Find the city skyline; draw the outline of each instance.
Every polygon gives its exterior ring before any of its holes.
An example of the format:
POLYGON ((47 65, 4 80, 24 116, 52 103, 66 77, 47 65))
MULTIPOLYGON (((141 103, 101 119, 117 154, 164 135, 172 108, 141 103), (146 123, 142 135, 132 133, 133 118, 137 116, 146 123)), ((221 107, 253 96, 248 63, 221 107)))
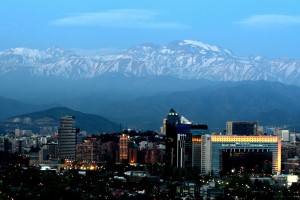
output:
MULTIPOLYGON (((214 197, 243 197, 248 194, 251 200, 258 195, 258 191, 269 191, 266 195, 286 197, 295 194, 299 185, 299 133, 291 133, 287 130, 277 129, 271 129, 272 133, 261 132, 228 133, 210 133, 207 124, 194 124, 171 108, 163 122, 162 132, 126 130, 118 132, 103 134, 94 134, 75 131, 74 120, 76 116, 61 116, 58 131, 45 135, 16 129, 15 133, 0 136, 1 167, 2 176, 1 195, 23 198, 29 196, 46 197, 45 191, 57 191, 49 183, 64 183, 58 196, 70 197, 69 192, 81 198, 86 196, 95 197, 138 196, 151 197, 161 195, 162 191, 158 192, 157 188, 162 187, 166 189, 165 194, 173 199, 189 195, 195 199, 200 199, 207 196, 214 197), (13 181, 19 192, 13 192, 9 181, 13 181), (289 193, 277 192, 278 188, 283 191, 289 189, 289 193), (19 173, 20 181, 13 178, 19 173), (89 183, 75 185, 79 181, 89 183), (176 180, 176 189, 173 183, 176 180), (35 178, 26 179, 30 176, 35 178), (26 187, 27 193, 23 192, 26 187), (243 188, 243 193, 239 192, 243 188)), ((239 128, 245 130, 249 128, 249 124, 241 123, 239 128)))
POLYGON ((256 0, 234 1, 203 0, 171 1, 106 0, 74 1, 67 0, 37 1, 32 0, 22 1, 0 1, 0 199, 196 199, 298 199, 300 188, 300 101, 300 54, 298 50, 300 26, 299 2, 295 0, 265 2, 256 0))

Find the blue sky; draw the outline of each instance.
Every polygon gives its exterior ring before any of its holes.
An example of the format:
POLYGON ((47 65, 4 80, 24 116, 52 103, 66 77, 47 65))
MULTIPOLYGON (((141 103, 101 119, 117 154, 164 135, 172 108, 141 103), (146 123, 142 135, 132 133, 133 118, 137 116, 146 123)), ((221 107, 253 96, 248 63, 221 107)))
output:
POLYGON ((52 0, 45 1, 34 0, 1 0, 0 5, 0 50, 18 47, 23 47, 43 49, 54 47, 91 50, 101 52, 112 52, 128 48, 137 44, 150 43, 165 45, 175 40, 189 39, 197 40, 229 49, 239 56, 260 55, 271 58, 287 56, 294 58, 300 58, 300 1, 296 0, 277 1, 245 0, 155 0, 148 1, 144 0, 52 0))

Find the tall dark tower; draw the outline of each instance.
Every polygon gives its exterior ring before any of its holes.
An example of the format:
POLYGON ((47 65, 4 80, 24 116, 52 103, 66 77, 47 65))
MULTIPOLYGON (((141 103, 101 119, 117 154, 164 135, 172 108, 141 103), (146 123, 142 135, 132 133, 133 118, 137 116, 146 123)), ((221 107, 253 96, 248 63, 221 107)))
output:
POLYGON ((60 118, 60 126, 58 130, 58 157, 62 159, 76 160, 76 151, 77 133, 78 135, 80 129, 75 126, 75 117, 73 116, 65 116, 60 118))
POLYGON ((166 148, 165 161, 166 165, 172 166, 176 166, 177 161, 176 156, 177 138, 177 130, 175 126, 180 122, 180 117, 174 109, 171 109, 168 114, 166 122, 166 148))

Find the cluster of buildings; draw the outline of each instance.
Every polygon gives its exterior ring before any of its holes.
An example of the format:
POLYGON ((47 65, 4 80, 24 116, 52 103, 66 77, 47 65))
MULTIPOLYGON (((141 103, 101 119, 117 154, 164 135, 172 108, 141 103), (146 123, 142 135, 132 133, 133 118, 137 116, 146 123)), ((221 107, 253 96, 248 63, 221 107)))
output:
POLYGON ((41 136, 32 134, 27 135, 22 134, 22 130, 17 129, 15 136, 5 136, 1 137, 0 148, 3 152, 25 154, 29 155, 29 165, 34 166, 45 165, 56 168, 62 166, 73 167, 75 162, 79 165, 83 165, 85 169, 97 166, 98 163, 113 162, 145 163, 163 163, 165 146, 163 142, 154 142, 157 141, 162 141, 162 136, 153 142, 145 140, 141 141, 137 144, 134 139, 137 138, 130 138, 129 134, 124 133, 115 134, 115 137, 103 140, 96 137, 87 137, 86 133, 80 131, 80 130, 76 125, 75 116, 63 116, 60 120, 60 124, 58 128, 57 134, 45 136, 41 136))
POLYGON ((296 145, 296 134, 282 129, 269 128, 264 130, 259 126, 258 122, 226 122, 226 130, 222 133, 210 133, 207 124, 195 124, 180 115, 172 108, 163 122, 158 142, 152 142, 145 140, 137 140, 125 132, 118 134, 114 141, 104 141, 97 138, 88 138, 82 133, 76 125, 74 116, 65 116, 61 117, 57 135, 52 136, 30 137, 25 137, 21 130, 17 130, 14 138, 2 137, 0 144, 0 150, 21 153, 25 151, 30 152, 29 165, 51 165, 56 166, 64 161, 71 164, 75 162, 86 164, 87 166, 100 163, 109 162, 148 163, 164 163, 165 165, 183 169, 193 167, 197 167, 200 174, 208 174, 216 176, 236 170, 247 170, 254 173, 259 172, 273 174, 280 174, 283 166, 283 171, 291 173, 298 171, 299 159, 299 149, 296 145))
MULTIPOLYGON (((219 176, 222 171, 223 173, 242 168, 250 168, 254 170, 255 166, 265 162, 270 163, 271 167, 271 173, 278 174, 281 172, 281 136, 262 135, 258 134, 258 122, 227 122, 225 135, 219 133, 213 134, 209 134, 207 125, 194 124, 182 116, 178 115, 178 113, 171 109, 165 121, 162 129, 166 136, 166 156, 165 163, 179 168, 192 167, 199 167, 201 174, 209 174, 219 176), (247 162, 250 157, 252 160, 247 162)), ((263 168, 264 166, 259 167, 263 168)))

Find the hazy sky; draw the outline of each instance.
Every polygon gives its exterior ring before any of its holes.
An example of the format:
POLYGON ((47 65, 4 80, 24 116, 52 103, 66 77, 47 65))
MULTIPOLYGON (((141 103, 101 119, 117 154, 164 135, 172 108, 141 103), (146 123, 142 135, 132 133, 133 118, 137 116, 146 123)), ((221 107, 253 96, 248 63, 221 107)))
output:
POLYGON ((229 49, 237 55, 243 56, 254 55, 262 55, 270 58, 285 56, 296 58, 300 58, 300 0, 265 1, 259 0, 142 0, 9 0, 0 0, 0 49, 3 50, 16 47, 23 47, 45 49, 51 47, 73 48, 111 51, 117 49, 125 49, 137 44, 146 43, 152 43, 164 45, 174 40, 190 39, 197 40, 229 49))

